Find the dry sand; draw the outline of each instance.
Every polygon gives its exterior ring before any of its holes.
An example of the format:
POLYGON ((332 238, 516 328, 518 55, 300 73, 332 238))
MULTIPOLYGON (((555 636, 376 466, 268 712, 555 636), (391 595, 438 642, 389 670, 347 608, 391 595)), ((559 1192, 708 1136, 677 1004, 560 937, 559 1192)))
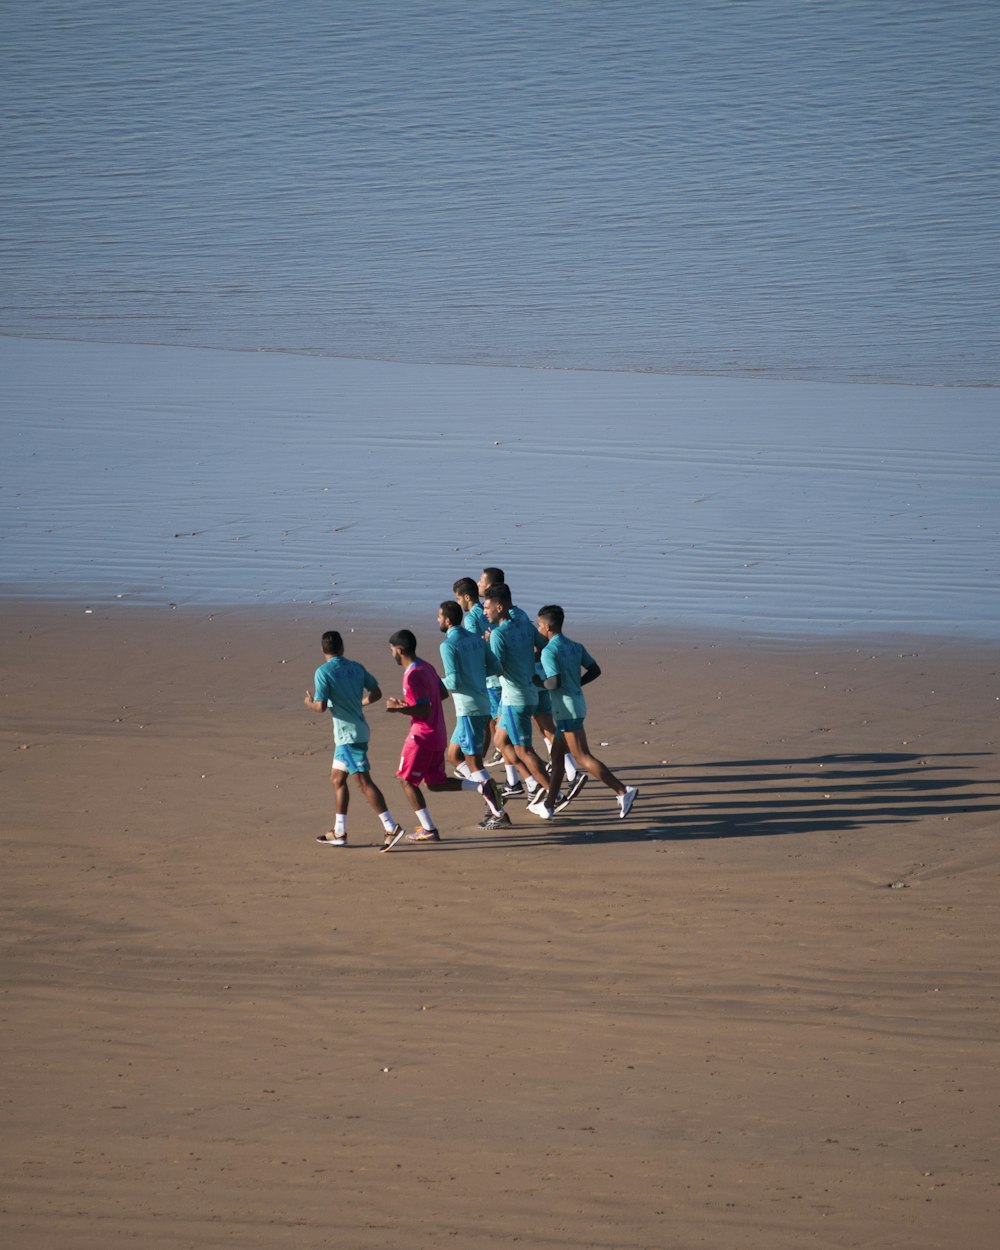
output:
MULTIPOLYGON (((593 782, 562 821, 545 826, 518 808, 509 836, 478 833, 479 802, 464 794, 433 799, 444 843, 378 855, 378 822, 355 800, 349 850, 319 848, 312 837, 330 826, 329 722, 301 708, 325 620, 292 615, 4 605, 4 1120, 0 1238, 14 1250, 122 1247, 427 1247, 774 1248, 824 1247, 993 1248, 1000 1210, 996 736, 999 688, 995 650, 935 641, 772 648, 703 637, 662 641, 584 635, 606 673, 589 692, 591 738, 608 764, 642 791, 626 823, 593 782)), ((403 725, 372 708, 374 773, 403 814, 393 775, 403 725)), ((351 636, 349 648, 394 693, 399 678, 384 645, 392 620, 351 636)), ((421 651, 435 659, 437 638, 428 624, 421 651)))

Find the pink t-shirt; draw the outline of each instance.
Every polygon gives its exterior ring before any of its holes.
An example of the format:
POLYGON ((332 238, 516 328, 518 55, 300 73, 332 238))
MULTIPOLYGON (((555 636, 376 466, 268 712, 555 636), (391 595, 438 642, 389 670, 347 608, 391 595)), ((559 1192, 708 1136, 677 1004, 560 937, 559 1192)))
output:
POLYGON ((411 721, 410 735, 415 739, 432 741, 443 750, 447 744, 447 735, 440 691, 439 675, 432 665, 418 658, 406 668, 402 676, 403 698, 410 707, 425 702, 430 705, 430 719, 411 721))

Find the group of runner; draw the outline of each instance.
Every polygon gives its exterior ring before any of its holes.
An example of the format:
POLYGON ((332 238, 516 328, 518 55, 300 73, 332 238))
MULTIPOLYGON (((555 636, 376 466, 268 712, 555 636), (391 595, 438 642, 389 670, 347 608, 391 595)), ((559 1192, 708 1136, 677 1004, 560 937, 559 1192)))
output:
POLYGON ((371 773, 367 752, 370 732, 363 709, 383 698, 378 682, 361 664, 344 656, 343 638, 337 630, 324 632, 321 643, 325 661, 316 671, 313 692, 306 692, 305 707, 333 715, 334 752, 331 773, 335 804, 335 827, 315 839, 323 845, 346 847, 351 776, 383 826, 383 853, 404 842, 421 843, 441 840, 420 786, 433 792, 463 790, 479 793, 487 809, 477 828, 494 830, 512 827, 506 804, 511 798, 528 798, 528 810, 542 820, 551 820, 575 799, 591 776, 616 794, 619 818, 627 817, 638 790, 621 782, 589 749, 585 728, 586 704, 581 688, 600 676, 600 667, 583 646, 563 634, 564 612, 558 604, 539 608, 534 624, 513 602, 502 569, 489 566, 478 579, 460 578, 453 586, 454 599, 441 602, 436 620, 444 638, 440 645, 443 679, 432 664, 418 657, 414 633, 400 629, 388 639, 393 660, 402 668, 402 698, 391 696, 385 702, 387 712, 408 717, 409 727, 396 774, 419 825, 409 832, 396 821, 371 773), (455 727, 449 742, 442 703, 450 696, 455 708, 455 727), (542 735, 550 757, 547 766, 533 747, 533 723, 542 735), (488 769, 503 764, 506 782, 498 787, 488 769))

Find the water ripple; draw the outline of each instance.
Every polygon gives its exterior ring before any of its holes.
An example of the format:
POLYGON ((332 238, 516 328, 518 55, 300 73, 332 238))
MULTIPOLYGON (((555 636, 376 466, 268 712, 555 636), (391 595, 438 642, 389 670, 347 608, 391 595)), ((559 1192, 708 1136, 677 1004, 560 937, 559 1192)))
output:
POLYGON ((1000 296, 998 38, 995 4, 977 0, 915 6, 907 0, 838 0, 822 5, 622 0, 613 5, 523 5, 510 0, 394 4, 391 23, 377 5, 302 3, 293 14, 273 0, 180 0, 164 7, 53 0, 7 6, 4 74, 0 78, 5 292, 0 324, 8 333, 101 340, 282 348, 327 355, 585 368, 997 385, 1000 296))
POLYGON ((992 391, 385 364, 254 353, 0 340, 7 395, 2 418, 6 456, 0 475, 1 595, 163 602, 329 604, 427 624, 455 579, 496 563, 505 568, 524 606, 558 600, 578 619, 637 626, 714 626, 789 635, 903 630, 995 638, 1000 634, 1000 472, 992 391))

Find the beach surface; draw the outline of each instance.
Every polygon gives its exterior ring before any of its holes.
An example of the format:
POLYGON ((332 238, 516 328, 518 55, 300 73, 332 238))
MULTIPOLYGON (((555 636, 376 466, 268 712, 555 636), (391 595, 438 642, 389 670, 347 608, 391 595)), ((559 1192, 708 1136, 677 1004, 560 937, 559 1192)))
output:
MULTIPOLYGON (((580 1247, 620 1250, 852 1247, 988 1250, 1000 1215, 998 898, 996 733, 1000 691, 995 647, 933 638, 767 644, 705 633, 674 637, 580 630, 605 673, 588 691, 591 744, 641 794, 625 822, 596 782, 551 825, 514 806, 515 829, 500 836, 478 832, 479 799, 462 793, 431 798, 443 842, 379 855, 380 825, 355 797, 347 850, 314 843, 332 823, 329 721, 302 708, 323 628, 343 623, 315 610, 2 603, 4 635, 3 1114, 1 1239, 19 1250, 149 1247, 580 1247)), ((347 649, 396 694, 399 680, 384 640, 400 623, 414 626, 426 658, 438 658, 429 620, 354 622, 347 649)), ((373 707, 372 768, 399 819, 410 821, 393 775, 404 727, 373 707)))
POLYGON ((0 469, 0 599, 83 600, 85 604, 282 606, 408 616, 449 591, 456 577, 496 564, 508 571, 516 597, 534 608, 556 597, 574 621, 611 629, 625 619, 642 628, 722 629, 778 637, 924 634, 1000 638, 1000 460, 997 392, 989 388, 878 386, 578 371, 414 365, 291 354, 0 339, 7 403, 0 408, 0 433, 10 451, 0 469))

